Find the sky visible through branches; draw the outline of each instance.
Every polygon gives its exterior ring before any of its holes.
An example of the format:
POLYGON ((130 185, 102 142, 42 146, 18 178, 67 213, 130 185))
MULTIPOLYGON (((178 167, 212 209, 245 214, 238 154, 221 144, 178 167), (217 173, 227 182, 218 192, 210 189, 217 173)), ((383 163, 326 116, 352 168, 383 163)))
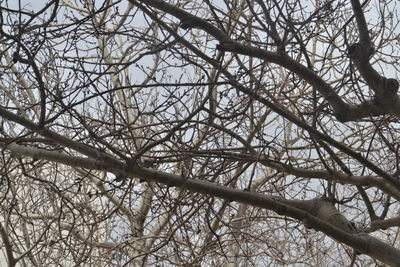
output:
POLYGON ((199 1, 126 0, 114 1, 72 0, 26 1, 1 1, 0 144, 1 148, 0 239, 3 263, 10 266, 378 266, 382 263, 398 267, 399 251, 399 133, 400 101, 397 93, 399 85, 399 20, 396 1, 271 0, 199 1))

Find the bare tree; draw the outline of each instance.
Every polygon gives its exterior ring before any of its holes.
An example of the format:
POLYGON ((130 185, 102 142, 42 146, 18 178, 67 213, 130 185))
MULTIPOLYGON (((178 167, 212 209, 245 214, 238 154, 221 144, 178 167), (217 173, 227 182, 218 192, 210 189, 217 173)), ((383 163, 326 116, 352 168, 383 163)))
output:
POLYGON ((398 94, 399 43, 400 29, 396 1, 263 0, 205 1, 120 0, 52 0, 45 3, 6 0, 1 2, 0 142, 1 146, 0 236, 4 261, 13 266, 276 266, 284 265, 339 266, 400 265, 399 234, 400 219, 399 142, 400 100, 398 94))

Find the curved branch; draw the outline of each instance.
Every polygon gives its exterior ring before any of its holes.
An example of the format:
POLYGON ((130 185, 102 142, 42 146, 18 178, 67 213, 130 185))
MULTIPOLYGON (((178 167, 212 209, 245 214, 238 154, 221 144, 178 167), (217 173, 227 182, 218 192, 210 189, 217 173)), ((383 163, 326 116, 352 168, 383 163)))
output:
MULTIPOLYGON (((355 234, 339 228, 327 222, 331 220, 331 216, 319 218, 311 214, 310 205, 316 200, 287 200, 275 197, 219 185, 206 181, 194 179, 189 179, 180 176, 146 168, 142 168, 136 165, 129 168, 125 163, 120 162, 119 166, 103 161, 99 161, 87 158, 75 157, 52 151, 41 149, 25 147, 13 143, 6 146, 13 154, 21 156, 27 156, 39 159, 49 160, 65 164, 72 166, 105 171, 122 174, 126 177, 136 177, 147 181, 160 183, 172 187, 182 188, 190 191, 241 203, 247 204, 274 211, 279 214, 291 217, 299 220, 305 222, 307 226, 323 232, 327 235, 354 248, 359 251, 393 266, 397 266, 398 260, 400 257, 400 251, 392 246, 366 234, 360 233, 355 234)), ((320 216, 318 211, 312 213, 320 216)))
POLYGON ((373 68, 369 62, 369 60, 374 51, 365 17, 359 0, 351 0, 351 2, 358 29, 360 42, 351 45, 348 49, 348 55, 355 64, 361 75, 376 95, 376 100, 379 104, 397 107, 400 102, 397 92, 399 88, 399 82, 395 79, 387 78, 381 75, 373 68))
MULTIPOLYGON (((379 167, 361 155, 361 154, 354 151, 343 144, 320 132, 316 129, 298 118, 282 106, 271 101, 253 92, 252 90, 244 86, 236 80, 234 76, 227 70, 221 67, 218 62, 204 54, 204 53, 195 47, 179 35, 167 25, 156 17, 146 9, 142 8, 145 13, 153 19, 157 21, 163 27, 173 35, 179 42, 217 69, 221 71, 229 81, 233 87, 249 96, 250 96, 257 100, 281 116, 300 127, 308 131, 309 133, 333 146, 357 160, 361 163, 396 187, 400 189, 400 183, 391 176, 389 175, 379 167)), ((253 51, 258 51, 267 55, 274 55, 275 53, 260 49, 251 47, 251 54, 258 55, 253 51)), ((230 47, 241 47, 241 45, 229 43, 229 48, 230 47)), ((307 69, 300 64, 303 67, 297 66, 301 69, 307 69)), ((348 112, 348 109, 340 111, 343 112, 348 112)), ((285 59, 289 60, 290 58, 285 59)))

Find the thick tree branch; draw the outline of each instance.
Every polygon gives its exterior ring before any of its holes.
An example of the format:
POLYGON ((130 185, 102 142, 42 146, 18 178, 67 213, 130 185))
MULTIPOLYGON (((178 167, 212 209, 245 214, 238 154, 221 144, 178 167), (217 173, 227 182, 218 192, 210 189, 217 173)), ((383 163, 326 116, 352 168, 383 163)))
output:
MULTIPOLYGON (((229 81, 234 88, 257 100, 281 116, 300 127, 308 131, 309 133, 335 147, 352 157, 356 159, 364 165, 396 187, 400 188, 400 183, 380 168, 364 157, 361 154, 354 151, 331 137, 320 132, 316 129, 298 118, 282 106, 272 102, 258 94, 254 94, 252 90, 244 86, 236 80, 234 76, 227 70, 221 67, 219 63, 205 54, 183 38, 167 25, 155 17, 152 13, 145 9, 143 9, 144 12, 158 22, 163 27, 167 30, 182 44, 217 69, 221 71, 229 81)), ((256 51, 262 51, 262 49, 258 50, 256 47, 256 51)), ((235 43, 233 47, 237 47, 235 43)))
POLYGON ((8 266, 11 267, 16 266, 17 260, 15 259, 13 251, 11 242, 9 238, 8 234, 0 222, 0 235, 4 243, 8 260, 8 266))
POLYGON ((155 170, 140 167, 135 165, 128 168, 125 163, 111 164, 105 161, 100 161, 92 159, 71 156, 56 152, 22 146, 12 143, 6 147, 12 154, 57 162, 72 166, 93 169, 122 174, 126 177, 136 177, 147 181, 160 183, 168 186, 182 188, 194 192, 221 198, 275 211, 279 214, 284 215, 306 222, 307 227, 314 228, 323 232, 329 236, 352 247, 356 250, 371 256, 393 266, 397 266, 398 259, 400 258, 400 251, 389 245, 377 239, 365 234, 352 234, 342 229, 338 228, 342 223, 335 226, 328 222, 333 218, 329 215, 321 215, 318 207, 313 213, 312 208, 315 200, 299 201, 301 200, 287 200, 277 197, 272 197, 256 193, 219 185, 206 181, 191 179, 155 170), (322 218, 314 217, 311 213, 312 213, 322 218))
MULTIPOLYGON (((177 18, 181 21, 181 27, 185 29, 192 28, 200 28, 208 33, 214 37, 220 42, 225 41, 230 41, 230 38, 226 34, 226 33, 205 20, 191 14, 173 5, 169 4, 165 1, 159 0, 143 0, 138 1, 145 4, 163 11, 167 13, 172 15, 177 18)), ((129 2, 138 5, 137 1, 129 0, 129 2)))
POLYGON ((376 220, 372 222, 371 226, 365 229, 365 232, 373 232, 379 229, 384 229, 382 230, 392 227, 400 227, 400 216, 392 218, 385 220, 376 220))
POLYGON ((23 117, 10 112, 3 108, 0 108, 0 116, 6 119, 17 123, 21 125, 34 132, 36 132, 45 137, 55 141, 58 143, 70 148, 89 157, 96 158, 107 158, 111 163, 114 159, 108 155, 86 145, 74 141, 54 132, 50 130, 45 127, 42 127, 23 117))
MULTIPOLYGON (((393 98, 393 93, 387 96, 381 92, 397 92, 399 85, 395 79, 387 79, 380 76, 369 64, 364 64, 365 60, 369 58, 371 50, 370 48, 363 49, 353 48, 349 48, 349 54, 354 54, 354 57, 362 61, 358 66, 363 77, 375 92, 379 92, 378 102, 367 102, 360 105, 352 105, 345 103, 330 85, 329 85, 314 72, 286 55, 278 52, 271 52, 264 49, 254 47, 242 44, 232 40, 224 33, 216 27, 205 20, 195 16, 174 6, 159 0, 142 0, 141 2, 163 11, 176 17, 182 21, 186 28, 200 28, 220 41, 219 49, 263 59, 263 60, 280 65, 285 68, 295 73, 317 89, 320 94, 326 99, 333 109, 338 119, 343 122, 359 120, 366 117, 384 115, 388 114, 400 116, 400 101, 398 97, 393 98), (352 52, 354 49, 361 50, 361 52, 352 52)), ((368 34, 364 39, 369 40, 368 34)), ((130 0, 134 4, 136 1, 130 0)), ((361 46, 357 44, 355 46, 361 46)))
POLYGON ((360 42, 353 44, 348 48, 348 55, 355 64, 361 75, 369 86, 375 93, 375 101, 382 113, 391 114, 395 113, 399 114, 399 108, 400 100, 397 94, 399 87, 399 82, 395 79, 385 77, 379 74, 372 66, 369 61, 370 58, 374 52, 373 45, 371 41, 369 32, 362 7, 359 0, 351 0, 352 7, 357 24, 360 42), (384 106, 389 107, 395 107, 393 108, 384 108, 384 106))
POLYGON ((400 132, 394 120, 400 116, 399 82, 390 73, 398 68, 395 42, 400 23, 394 12, 395 0, 371 6, 371 0, 295 2, 252 0, 226 1, 106 0, 101 3, 93 1, 50 0, 43 8, 35 9, 28 5, 2 5, 0 17, 5 23, 0 72, 0 148, 2 152, 0 168, 0 208, 4 209, 0 230, 5 230, 8 240, 3 240, 3 255, 12 263, 39 266, 101 264, 107 262, 123 265, 187 264, 201 265, 223 261, 235 265, 264 261, 283 265, 303 261, 335 261, 339 266, 351 261, 343 251, 354 250, 351 265, 370 265, 382 259, 385 265, 399 266, 400 251, 390 235, 399 225, 398 210, 400 197, 400 132), (286 253, 300 250, 305 253, 286 253))
MULTIPOLYGON (((159 0, 142 0, 138 1, 141 2, 170 14, 180 19, 183 23, 190 20, 191 24, 185 23, 186 27, 194 28, 198 28, 203 30, 214 37, 220 42, 219 49, 256 57, 272 63, 280 65, 295 73, 317 88, 317 89, 326 99, 332 107, 337 113, 343 113, 348 110, 348 106, 327 83, 320 78, 316 73, 282 53, 269 51, 248 45, 241 44, 231 39, 224 33, 216 27, 205 20, 193 15, 174 6, 159 0)), ((131 3, 136 1, 130 0, 131 3)))
POLYGON ((351 2, 355 18, 356 18, 358 29, 360 36, 360 38, 361 44, 365 46, 365 47, 369 47, 371 45, 371 41, 368 29, 363 10, 362 9, 361 3, 357 0, 351 0, 351 2))

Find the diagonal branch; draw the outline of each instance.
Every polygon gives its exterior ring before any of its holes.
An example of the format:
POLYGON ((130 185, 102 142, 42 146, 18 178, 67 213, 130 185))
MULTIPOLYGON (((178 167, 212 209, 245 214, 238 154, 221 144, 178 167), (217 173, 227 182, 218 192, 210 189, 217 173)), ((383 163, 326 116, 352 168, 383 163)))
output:
MULTIPOLYGON (((160 0, 140 0, 140 2, 163 11, 180 19, 185 29, 186 28, 198 28, 206 32, 218 40, 221 44, 216 47, 222 50, 239 53, 245 55, 254 56, 269 62, 277 64, 295 73, 307 81, 311 85, 315 86, 324 98, 325 97, 336 113, 344 113, 349 109, 348 105, 342 100, 332 87, 323 80, 313 71, 284 54, 279 52, 273 52, 248 45, 241 44, 231 39, 222 31, 204 19, 198 17, 165 2, 160 0)), ((141 8, 141 4, 132 0, 128 0, 141 8)))
POLYGON ((5 248, 8 259, 8 265, 9 267, 16 266, 17 261, 14 256, 11 242, 7 232, 0 222, 0 235, 4 243, 5 248))
POLYGON ((371 41, 367 25, 361 3, 357 0, 351 0, 351 3, 355 18, 357 23, 358 29, 360 36, 360 40, 361 44, 367 47, 371 46, 371 41))
POLYGON ((359 251, 393 266, 397 266, 398 260, 400 257, 400 251, 386 243, 364 233, 355 233, 354 229, 342 228, 346 226, 349 227, 344 217, 338 215, 334 208, 330 207, 330 211, 322 207, 328 205, 316 200, 288 200, 280 198, 219 185, 211 182, 195 179, 188 179, 184 177, 138 166, 134 166, 128 169, 125 163, 120 162, 119 166, 103 161, 71 156, 57 152, 34 148, 27 147, 12 143, 6 147, 13 155, 25 156, 62 163, 71 166, 105 171, 122 174, 126 177, 136 177, 147 181, 160 183, 172 187, 176 187, 188 190, 193 192, 237 202, 271 210, 279 214, 291 217, 304 222, 307 227, 316 229, 337 240, 338 241, 348 245, 359 251), (334 218, 338 218, 342 218, 336 223, 332 224, 334 218))
POLYGON ((369 61, 370 58, 374 52, 373 45, 371 41, 369 32, 362 7, 359 0, 351 0, 351 2, 358 29, 359 37, 359 42, 354 44, 350 45, 347 52, 349 57, 354 63, 363 78, 369 86, 375 93, 377 103, 394 107, 399 106, 400 100, 397 94, 399 87, 399 82, 395 79, 385 77, 379 74, 372 66, 369 61))
POLYGON ((360 26, 362 33, 362 40, 366 40, 363 45, 355 44, 349 47, 348 53, 354 60, 361 74, 377 95, 377 102, 373 101, 367 101, 359 105, 351 105, 344 102, 331 86, 322 79, 313 71, 286 55, 282 53, 270 51, 248 45, 241 44, 231 39, 221 30, 204 19, 200 18, 185 11, 177 7, 160 0, 142 0, 138 1, 128 0, 143 9, 142 3, 163 11, 181 20, 183 28, 198 28, 203 30, 217 39, 221 43, 216 47, 222 50, 251 56, 265 60, 265 61, 277 64, 293 72, 316 88, 321 95, 326 99, 334 111, 338 120, 342 122, 353 121, 372 116, 386 115, 387 114, 400 116, 400 99, 396 96, 392 96, 398 91, 399 83, 394 79, 388 79, 379 75, 368 62, 371 52, 369 36, 365 31, 366 26, 365 19, 362 13, 362 8, 357 1, 359 7, 355 8, 357 20, 360 20, 360 26), (366 46, 360 49, 358 48, 366 46))
MULTIPOLYGON (((233 87, 251 97, 255 99, 269 108, 273 111, 289 121, 306 130, 311 134, 333 146, 352 157, 386 180, 397 188, 400 188, 400 183, 394 179, 379 167, 358 153, 349 148, 345 145, 337 141, 331 137, 324 134, 319 131, 298 118, 282 106, 269 100, 258 94, 254 94, 252 90, 244 86, 236 80, 234 76, 227 70, 221 67, 219 63, 205 54, 179 35, 172 29, 162 21, 158 20, 153 14, 143 7, 142 8, 144 12, 153 19, 158 21, 158 23, 168 31, 182 44, 215 68, 219 70, 229 81, 233 87)), ((240 47, 240 43, 236 46, 234 43, 234 47, 240 47)), ((263 51, 262 48, 256 51, 263 51)), ((265 53, 271 53, 270 51, 265 53)))

